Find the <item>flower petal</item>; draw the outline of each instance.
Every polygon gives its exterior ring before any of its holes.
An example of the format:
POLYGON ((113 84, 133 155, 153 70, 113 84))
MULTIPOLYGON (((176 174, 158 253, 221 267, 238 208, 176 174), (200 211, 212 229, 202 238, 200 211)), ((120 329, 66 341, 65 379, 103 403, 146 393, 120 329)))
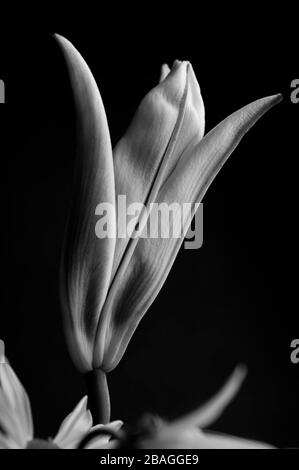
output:
POLYGON ((170 73, 170 69, 168 65, 167 64, 163 64, 161 68, 160 78, 159 82, 163 81, 168 75, 170 73))
MULTIPOLYGON (((132 240, 130 249, 123 260, 108 296, 101 319, 102 322, 107 321, 106 330, 106 339, 108 346, 105 365, 106 372, 114 368, 122 356, 137 325, 158 294, 166 279, 175 259, 183 239, 183 235, 179 238, 152 238, 148 237, 132 240)), ((248 130, 263 114, 281 99, 280 94, 255 101, 234 113, 223 121, 202 139, 194 140, 182 155, 160 189, 154 202, 161 203, 199 203, 202 199, 209 186, 224 163, 248 130)), ((177 226, 182 220, 183 234, 187 232, 190 222, 190 217, 183 218, 180 212, 175 212, 172 225, 177 226)))
POLYGON ((170 424, 171 425, 166 425, 157 433, 150 437, 146 439, 142 439, 138 444, 138 448, 149 449, 192 449, 196 448, 202 437, 201 431, 195 428, 178 429, 170 424))
MULTIPOLYGON (((91 72, 83 58, 70 42, 59 35, 54 35, 64 55, 72 86, 77 116, 77 132, 78 138, 74 190, 66 237, 62 267, 61 284, 62 298, 65 316, 66 332, 72 356, 79 369, 86 371, 91 369, 92 355, 94 336, 98 320, 109 286, 115 246, 115 236, 98 239, 95 233, 95 227, 96 223, 95 212, 97 206, 101 201, 115 206, 114 176, 112 151, 106 115, 98 88, 91 72)), ((114 213, 110 218, 111 231, 115 234, 116 230, 116 221, 114 213)))
POLYGON ((234 371, 222 388, 215 396, 197 410, 193 411, 181 418, 177 419, 172 423, 178 427, 185 427, 183 428, 192 427, 205 428, 217 420, 238 392, 247 374, 247 369, 243 366, 238 366, 234 371))
POLYGON ((25 446, 25 441, 19 419, 17 415, 13 413, 12 409, 10 407, 7 399, 0 390, 0 424, 1 428, 5 434, 9 438, 14 438, 18 443, 20 447, 25 446))
POLYGON ((140 442, 139 447, 145 449, 227 449, 269 449, 274 447, 260 442, 240 438, 232 436, 228 436, 210 432, 208 433, 195 428, 178 428, 172 424, 164 427, 158 434, 151 439, 149 438, 140 442))
MULTIPOLYGON (((168 178, 179 160, 182 153, 196 139, 201 139, 204 132, 204 107, 199 86, 195 78, 192 67, 189 63, 176 61, 172 69, 164 80, 147 95, 141 103, 132 123, 127 132, 117 145, 113 152, 116 190, 116 195, 126 195, 126 204, 139 203, 148 205, 156 199, 163 181, 168 178)), ((122 238, 118 237, 116 244, 112 275, 113 281, 99 323, 93 363, 94 367, 107 367, 107 361, 104 357, 104 348, 109 340, 109 332, 106 328, 109 321, 111 307, 114 297, 120 289, 124 289, 123 271, 128 264, 136 245, 136 239, 128 238, 133 234, 131 232, 122 238)))
MULTIPOLYGON (((128 205, 137 202, 145 203, 149 195, 157 172, 161 171, 161 162, 165 162, 169 143, 176 128, 181 121, 184 113, 186 99, 185 94, 187 79, 187 62, 176 64, 165 80, 149 92, 142 101, 127 131, 113 150, 114 167, 115 173, 116 195, 126 195, 128 205)), ((114 275, 129 240, 128 236, 117 240, 113 270, 114 275)))
POLYGON ((105 425, 100 424, 93 427, 89 432, 95 431, 99 429, 103 432, 107 431, 107 435, 102 434, 99 436, 92 439, 86 447, 86 449, 110 449, 115 447, 115 440, 111 437, 110 432, 116 433, 120 430, 123 425, 123 421, 117 420, 105 425))
MULTIPOLYGON (((132 203, 141 203, 148 204, 149 200, 154 200, 158 190, 162 182, 172 170, 184 149, 196 138, 201 139, 204 133, 205 118, 204 107, 199 87, 191 65, 187 62, 176 61, 165 79, 145 96, 138 109, 128 130, 113 151, 116 191, 116 195, 126 195, 128 206, 132 203)), ((113 270, 114 275, 130 238, 124 237, 117 240, 113 270)))
POLYGON ((90 431, 92 424, 92 417, 90 412, 87 408, 87 396, 84 396, 80 401, 72 412, 66 417, 62 423, 56 436, 53 441, 57 445, 61 448, 70 449, 76 448, 78 444, 86 434, 90 431))
POLYGON ((115 420, 105 425, 102 424, 94 425, 90 431, 95 431, 93 430, 101 429, 102 431, 106 431, 109 433, 110 431, 115 432, 119 431, 123 425, 123 421, 119 420, 115 420))
POLYGON ((26 443, 33 438, 33 423, 30 402, 27 393, 16 375, 10 365, 7 362, 0 365, 0 425, 7 435, 8 439, 16 443, 16 445, 22 448, 25 447, 26 443))
POLYGON ((19 446, 14 440, 9 437, 5 436, 4 434, 0 432, 0 450, 9 449, 19 449, 23 448, 19 446))
POLYGON ((86 449, 92 450, 93 448, 94 450, 101 449, 115 449, 118 447, 119 443, 116 439, 111 439, 104 437, 100 437, 93 439, 86 447, 86 449))

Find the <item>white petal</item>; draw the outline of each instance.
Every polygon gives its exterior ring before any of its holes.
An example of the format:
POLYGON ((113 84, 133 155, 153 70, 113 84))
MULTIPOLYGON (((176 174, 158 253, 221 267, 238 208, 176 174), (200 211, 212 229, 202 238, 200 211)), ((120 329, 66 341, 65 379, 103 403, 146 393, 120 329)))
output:
POLYGON ((100 424, 93 426, 91 430, 95 430, 99 429, 116 432, 120 430, 123 425, 123 421, 119 420, 115 420, 105 425, 101 424, 100 424))
POLYGON ((25 447, 27 442, 33 438, 33 423, 30 402, 27 393, 11 367, 8 363, 0 364, 0 382, 1 386, 0 391, 0 422, 12 440, 16 442, 21 447, 25 447))
POLYGON ((109 438, 107 438, 103 436, 104 437, 97 437, 92 440, 86 447, 86 449, 90 450, 95 449, 114 449, 117 447, 118 443, 118 441, 113 439, 109 440, 109 438))
MULTIPOLYGON (((145 97, 139 107, 127 132, 117 145, 113 152, 116 190, 116 195, 125 194, 127 206, 133 203, 141 203, 149 207, 150 203, 155 202, 161 188, 178 163, 183 153, 202 138, 204 132, 205 120, 204 106, 199 87, 190 63, 176 61, 167 77, 145 97)), ((113 281, 102 311, 95 345, 94 360, 94 367, 99 367, 103 345, 106 341, 105 357, 102 367, 107 371, 112 370, 120 359, 127 345, 128 340, 141 317, 139 312, 146 313, 142 306, 137 314, 134 303, 136 299, 142 303, 152 294, 151 288, 152 282, 147 276, 152 266, 143 268, 149 250, 155 251, 155 247, 149 245, 139 250, 135 258, 134 251, 140 240, 130 238, 131 232, 127 237, 117 238, 112 275, 113 281), (135 290, 133 284, 137 281, 138 285, 143 284, 141 288, 135 290), (135 297, 131 304, 131 296, 135 297), (146 293, 142 292, 145 287, 146 293)), ((161 269, 157 276, 153 271, 149 275, 156 280, 154 290, 157 295, 156 285, 161 283, 160 276, 165 274, 161 269)), ((164 258, 167 266, 167 256, 154 253, 151 261, 160 264, 164 258)), ((139 228, 143 227, 141 219, 139 228)), ((156 239, 154 245, 161 241, 156 239)))
POLYGON ((110 435, 110 431, 116 433, 120 430, 123 425, 123 422, 119 420, 108 423, 107 425, 97 425, 93 427, 90 432, 95 431, 100 429, 103 433, 107 430, 107 435, 102 434, 99 436, 92 439, 86 447, 86 449, 110 449, 115 447, 114 437, 110 435))
POLYGON ((1 428, 9 438, 15 439, 19 446, 23 447, 25 444, 25 440, 19 418, 14 412, 9 403, 7 399, 0 388, 0 424, 1 428))
POLYGON ((247 371, 244 366, 238 366, 220 391, 211 399, 197 410, 193 411, 187 415, 174 421, 173 424, 179 427, 185 427, 183 428, 193 427, 204 428, 208 426, 218 419, 223 412, 236 395, 237 394, 246 375, 247 371))
POLYGON ((92 417, 90 412, 87 408, 87 396, 84 396, 80 401, 72 412, 64 419, 56 436, 53 441, 61 448, 69 449, 76 448, 78 444, 86 434, 90 431, 92 424, 92 417))
MULTIPOLYGON (((172 171, 182 153, 194 139, 200 140, 204 134, 205 120, 204 106, 199 85, 196 79, 191 65, 187 62, 176 61, 166 78, 147 94, 139 106, 130 126, 125 134, 113 150, 116 194, 125 194, 127 198, 127 204, 136 203, 142 203, 147 204, 154 199, 159 187, 172 171)), ((127 238, 117 239, 113 269, 114 275, 128 242, 127 238)))
POLYGON ((72 87, 77 120, 77 136, 76 149, 77 153, 74 174, 74 182, 72 204, 69 216, 62 260, 61 275, 61 290, 63 307, 65 318, 65 329, 71 354, 78 368, 84 372, 92 369, 93 343, 99 317, 109 287, 114 253, 116 228, 116 222, 114 210, 110 214, 111 237, 98 238, 95 232, 95 228, 97 220, 95 211, 99 203, 108 203, 113 209, 115 202, 115 192, 112 150, 106 114, 98 88, 90 69, 80 54, 70 42, 59 35, 54 35, 64 55, 68 70, 72 87))
MULTIPOLYGON (((141 102, 128 129, 113 150, 113 154, 115 177, 116 195, 126 195, 127 205, 138 202, 142 203, 146 202, 155 178, 163 160, 169 164, 169 159, 164 157, 169 154, 168 145, 183 119, 186 101, 185 92, 187 80, 187 62, 174 66, 166 79, 150 91, 141 102)), ((115 273, 129 240, 128 238, 117 239, 112 277, 115 273)))
POLYGON ((103 432, 107 431, 107 432, 110 437, 110 434, 108 433, 112 432, 116 433, 120 430, 123 425, 123 422, 120 420, 116 420, 104 425, 103 424, 99 424, 92 427, 90 431, 93 431, 100 430, 103 432))
POLYGON ((161 72, 159 82, 161 82, 167 77, 170 72, 170 69, 168 65, 167 64, 163 64, 161 68, 161 72))

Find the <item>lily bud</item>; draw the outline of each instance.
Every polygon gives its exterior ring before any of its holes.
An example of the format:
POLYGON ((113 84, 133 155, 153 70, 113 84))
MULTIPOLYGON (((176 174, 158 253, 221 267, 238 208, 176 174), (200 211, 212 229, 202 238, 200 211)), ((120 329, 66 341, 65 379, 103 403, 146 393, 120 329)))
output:
MULTIPOLYGON (((184 217, 182 236, 165 238, 134 237, 134 228, 123 238, 118 237, 116 226, 116 197, 126 195, 127 204, 140 203, 149 208, 152 203, 199 203, 219 170, 247 131, 264 113, 281 99, 280 94, 260 99, 235 112, 204 136, 205 119, 203 102, 199 86, 190 63, 176 61, 171 69, 163 65, 159 84, 148 93, 140 104, 129 128, 112 152, 106 116, 100 95, 92 74, 83 58, 67 39, 55 35, 65 57, 73 92, 78 121, 76 171, 72 204, 66 235, 62 267, 62 294, 66 333, 71 354, 78 368, 85 373, 94 369, 108 372, 115 368, 122 357, 131 337, 140 321, 156 297, 166 279, 190 224, 190 217, 184 217), (113 237, 98 239, 95 233, 95 209, 100 202, 110 203, 115 209, 110 215, 113 237)), ((149 212, 140 214, 139 222, 141 230, 145 229, 149 212)), ((174 214, 174 225, 179 222, 174 214)))

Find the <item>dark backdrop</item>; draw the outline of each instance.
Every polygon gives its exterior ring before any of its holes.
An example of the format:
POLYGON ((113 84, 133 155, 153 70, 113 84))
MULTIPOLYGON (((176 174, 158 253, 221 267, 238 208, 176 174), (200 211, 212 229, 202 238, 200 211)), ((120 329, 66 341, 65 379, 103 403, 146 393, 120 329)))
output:
MULTIPOLYGON (((297 312, 297 134, 299 107, 290 102, 290 82, 299 75, 292 42, 282 43, 275 33, 257 36, 260 27, 256 23, 248 41, 241 26, 231 38, 213 31, 214 42, 210 38, 213 28, 204 35, 198 30, 159 35, 154 28, 129 38, 127 34, 106 36, 99 28, 90 28, 88 33, 63 29, 57 31, 72 41, 88 63, 98 83, 106 109, 114 144, 125 130, 141 98, 158 81, 160 65, 178 58, 191 61, 200 84, 206 107, 207 131, 238 108, 258 98, 278 92, 284 93, 284 101, 264 116, 247 135, 216 178, 204 200, 204 244, 200 250, 181 250, 164 287, 138 328, 120 364, 109 376, 113 417, 132 422, 146 410, 171 418, 195 408, 216 392, 237 364, 243 362, 249 366, 249 375, 240 393, 213 429, 285 446, 299 445, 299 365, 290 363, 290 340, 299 337, 299 324, 297 312)), ((44 33, 26 34, 1 37, 0 79, 5 80, 7 104, 0 106, 1 206, 1 245, 0 338, 5 339, 7 355, 30 395, 37 435, 54 435, 62 419, 73 407, 85 391, 83 381, 72 364, 64 343, 58 292, 58 272, 63 230, 68 207, 74 155, 74 111, 65 66, 60 52, 52 37, 44 33)))

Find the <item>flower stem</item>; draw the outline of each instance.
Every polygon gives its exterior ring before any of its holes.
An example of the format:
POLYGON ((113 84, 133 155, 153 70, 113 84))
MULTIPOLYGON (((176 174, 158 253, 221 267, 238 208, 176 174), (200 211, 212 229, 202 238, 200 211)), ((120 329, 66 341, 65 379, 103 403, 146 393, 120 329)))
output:
POLYGON ((106 373, 100 369, 95 369, 85 374, 85 378, 88 395, 88 408, 90 409, 93 419, 93 424, 107 424, 110 420, 110 398, 108 386, 107 381, 106 373))

